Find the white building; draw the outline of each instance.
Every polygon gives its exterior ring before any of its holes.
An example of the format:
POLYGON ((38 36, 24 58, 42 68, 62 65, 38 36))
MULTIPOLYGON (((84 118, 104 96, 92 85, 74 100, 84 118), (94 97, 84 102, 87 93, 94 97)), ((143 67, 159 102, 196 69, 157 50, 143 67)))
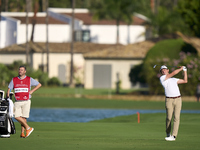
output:
MULTIPOLYGON (((92 19, 92 16, 87 9, 75 9, 75 37, 74 56, 74 61, 75 67, 79 68, 79 73, 76 74, 86 88, 115 88, 115 83, 117 80, 117 73, 122 83, 122 88, 126 89, 132 87, 128 77, 129 72, 131 67, 142 62, 144 55, 137 56, 136 52, 141 50, 134 48, 128 48, 130 53, 129 58, 127 58, 124 50, 131 45, 145 40, 145 28, 142 24, 146 19, 145 17, 138 14, 133 15, 133 24, 128 26, 124 23, 120 22, 119 30, 120 34, 119 41, 121 45, 119 49, 115 44, 116 42, 116 32, 117 28, 114 20, 102 20, 96 21, 92 19), (109 79, 103 81, 109 81, 106 83, 103 82, 97 72, 99 67, 104 73, 103 69, 108 72, 109 79), (107 56, 102 56, 100 55, 107 51, 107 56), (115 50, 121 54, 116 57, 115 50), (111 47, 112 53, 109 52, 111 47), (109 65, 107 66, 101 66, 103 65, 109 65)), ((71 30, 71 17, 72 9, 48 8, 49 21, 48 30, 49 47, 50 51, 49 56, 49 77, 58 77, 64 84, 69 82, 70 63, 71 59, 70 54, 71 30)), ((16 60, 22 60, 25 64, 26 60, 25 42, 26 44, 26 13, 6 13, 2 12, 2 19, 0 29, 0 54, 0 63, 9 64, 16 60)), ((47 63, 46 58, 46 49, 45 45, 46 39, 46 13, 37 13, 34 35, 34 42, 29 44, 30 50, 29 58, 31 65, 34 69, 38 69, 42 66, 46 66, 47 63)), ((29 13, 28 36, 29 40, 31 36, 32 28, 33 13, 29 13)), ((149 47, 145 49, 145 54, 149 47)))
MULTIPOLYGON (((26 43, 26 13, 22 12, 18 12, 20 13, 2 13, 2 19, 3 19, 1 27, 1 37, 1 48, 12 45, 13 44, 21 44, 26 43)), ((68 41, 70 41, 70 25, 67 23, 57 19, 50 17, 49 18, 49 23, 48 28, 49 34, 48 39, 49 37, 49 42, 55 42, 62 43, 68 41)), ((45 42, 47 38, 46 37, 46 17, 46 13, 37 13, 36 23, 34 31, 34 42, 45 42)), ((33 13, 29 13, 28 35, 28 39, 29 41, 31 37, 32 29, 33 13)))
POLYGON ((131 68, 137 65, 142 63, 149 49, 154 46, 154 42, 148 41, 143 41, 145 42, 141 42, 134 44, 130 44, 125 46, 123 45, 116 45, 112 47, 106 48, 100 51, 89 52, 84 54, 85 64, 85 73, 84 71, 85 83, 84 81, 85 88, 91 89, 92 88, 116 88, 116 83, 120 81, 120 88, 125 89, 129 89, 134 86, 131 84, 130 80, 129 75, 131 68))
MULTIPOLYGON (((116 31, 117 29, 115 20, 101 20, 97 21, 93 20, 92 16, 87 9, 75 9, 75 41, 88 41, 93 43, 104 44, 116 44, 116 31)), ((0 33, 1 37, 0 42, 0 48, 2 48, 14 44, 21 44, 26 42, 26 13, 22 12, 1 12, 2 18, 0 29, 0 33)), ((70 42, 71 40, 71 22, 72 18, 71 17, 72 9, 49 8, 48 10, 49 20, 49 24, 48 28, 49 34, 49 42, 59 42, 57 43, 70 42)), ((120 44, 127 44, 139 42, 145 40, 145 27, 141 24, 147 19, 143 16, 136 13, 133 17, 133 24, 127 26, 124 22, 120 22, 119 31, 120 35, 119 40, 120 44)), ((37 12, 36 23, 34 33, 34 42, 46 42, 46 13, 37 12)), ((32 31, 32 24, 34 13, 28 13, 29 18, 28 31, 28 39, 30 40, 31 35, 32 31)))

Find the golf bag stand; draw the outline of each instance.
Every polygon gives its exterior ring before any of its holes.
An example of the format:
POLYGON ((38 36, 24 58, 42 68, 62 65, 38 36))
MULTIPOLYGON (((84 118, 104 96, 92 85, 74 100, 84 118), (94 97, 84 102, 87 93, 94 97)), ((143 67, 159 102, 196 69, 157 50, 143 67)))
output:
POLYGON ((11 99, 13 94, 13 92, 11 92, 9 97, 8 99, 4 99, 4 91, 2 90, 0 90, 0 137, 3 138, 9 138, 10 136, 10 134, 15 134, 16 132, 14 123, 12 119, 13 114, 10 114, 9 108, 10 109, 13 109, 13 104, 11 99), (12 104, 12 108, 11 107, 12 104))

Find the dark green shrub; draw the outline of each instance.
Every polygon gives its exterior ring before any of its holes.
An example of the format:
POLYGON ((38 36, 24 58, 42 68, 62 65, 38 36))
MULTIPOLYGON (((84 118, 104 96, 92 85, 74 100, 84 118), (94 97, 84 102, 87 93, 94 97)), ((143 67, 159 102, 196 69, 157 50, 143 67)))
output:
POLYGON ((134 84, 138 83, 136 82, 145 83, 145 79, 144 78, 140 73, 142 69, 143 64, 138 64, 140 65, 137 65, 131 68, 129 75, 130 81, 134 84))
POLYGON ((30 67, 26 64, 25 64, 21 61, 14 61, 12 64, 8 65, 0 64, 0 73, 1 71, 0 78, 0 83, 3 87, 4 86, 8 85, 12 78, 18 75, 18 72, 19 66, 23 65, 26 66, 27 71, 26 75, 31 77, 37 80, 44 86, 46 86, 49 79, 48 76, 48 74, 43 72, 40 70, 35 70, 30 67))
POLYGON ((38 77, 38 81, 44 86, 47 86, 48 84, 48 79, 49 81, 48 74, 47 73, 43 73, 42 70, 38 77))
POLYGON ((58 78, 54 77, 50 78, 48 81, 48 85, 51 86, 60 86, 61 84, 60 80, 58 78))
POLYGON ((8 83, 10 79, 9 78, 8 74, 9 70, 8 69, 4 64, 0 64, 0 84, 1 86, 5 86, 6 84, 7 83, 8 83))

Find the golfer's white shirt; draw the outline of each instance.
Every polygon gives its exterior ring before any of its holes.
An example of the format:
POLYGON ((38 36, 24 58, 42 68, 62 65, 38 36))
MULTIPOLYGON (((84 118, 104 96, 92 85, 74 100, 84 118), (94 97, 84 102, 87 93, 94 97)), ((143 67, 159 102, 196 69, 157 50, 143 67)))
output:
POLYGON ((170 97, 176 97, 181 95, 180 92, 177 82, 179 79, 177 78, 169 78, 166 80, 165 81, 166 75, 162 75, 160 78, 160 81, 161 83, 164 88, 165 92, 165 96, 170 97))

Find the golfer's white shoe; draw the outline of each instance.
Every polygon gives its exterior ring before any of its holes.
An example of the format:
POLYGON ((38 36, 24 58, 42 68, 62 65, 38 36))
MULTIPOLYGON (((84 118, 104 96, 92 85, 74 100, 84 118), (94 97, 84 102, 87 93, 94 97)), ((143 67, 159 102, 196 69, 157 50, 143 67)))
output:
POLYGON ((170 137, 166 137, 165 140, 168 141, 175 141, 176 138, 173 136, 168 136, 170 137))

